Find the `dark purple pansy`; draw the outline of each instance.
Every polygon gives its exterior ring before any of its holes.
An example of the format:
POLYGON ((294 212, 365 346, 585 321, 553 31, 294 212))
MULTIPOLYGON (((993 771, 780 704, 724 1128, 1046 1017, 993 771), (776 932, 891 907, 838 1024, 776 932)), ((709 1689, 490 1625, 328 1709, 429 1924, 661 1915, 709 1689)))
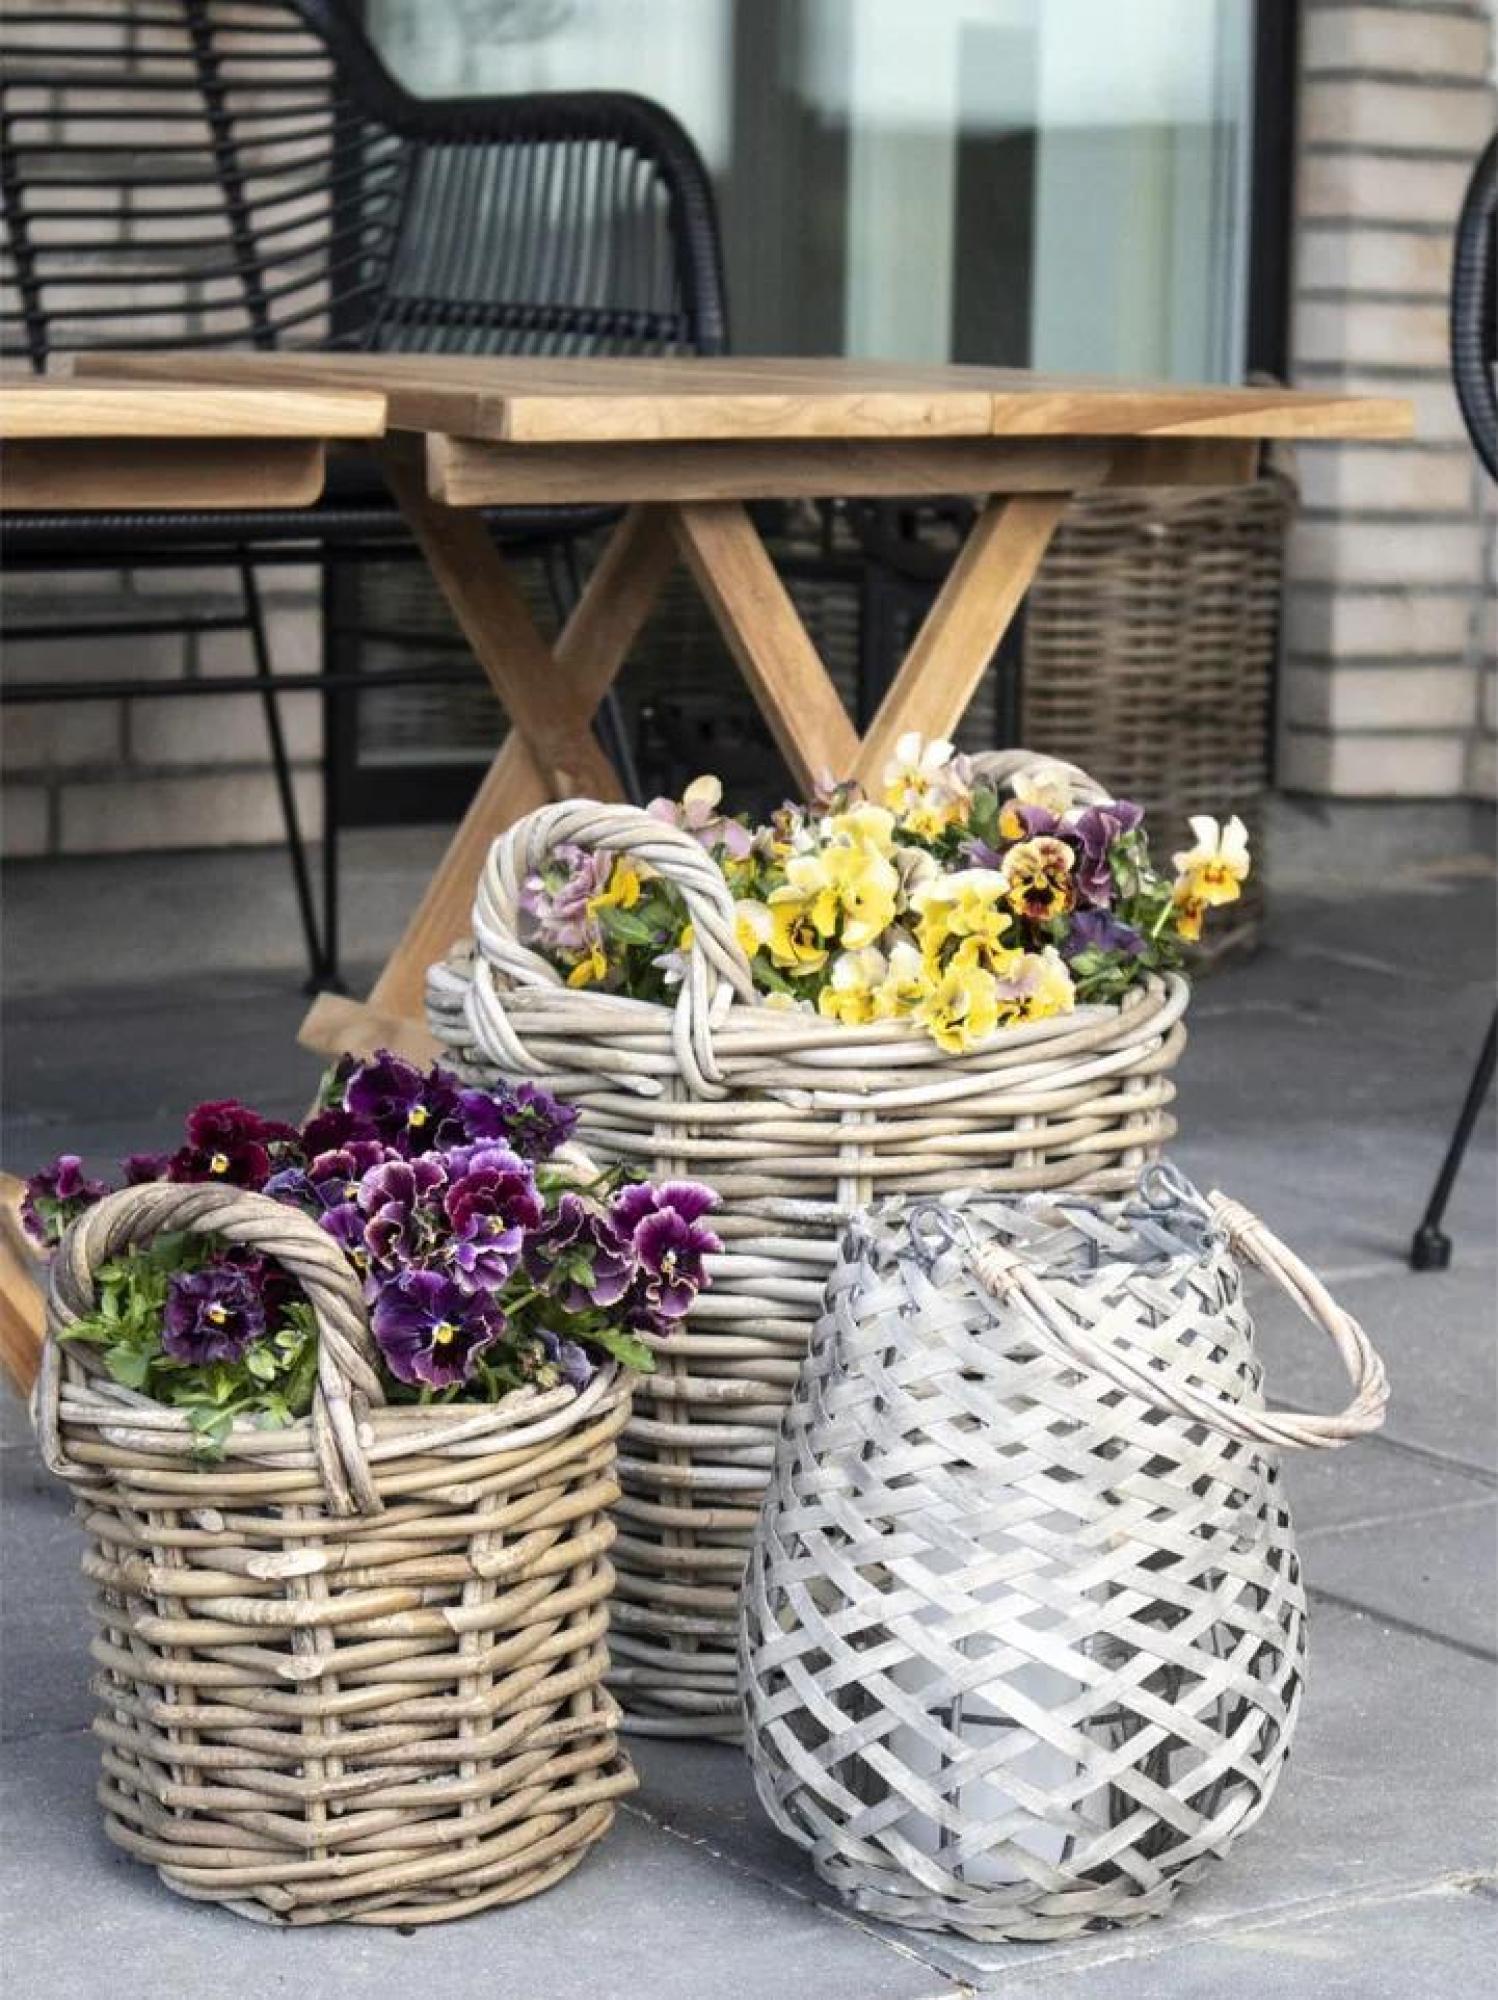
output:
POLYGON ((702 1258, 722 1249, 721 1241, 700 1219, 717 1206, 718 1196, 699 1183, 674 1181, 658 1185, 642 1184, 621 1189, 611 1204, 611 1218, 628 1240, 638 1268, 629 1300, 637 1325, 648 1319, 672 1321, 682 1318, 707 1280, 702 1258))
POLYGON ((457 1096, 458 1117, 469 1141, 505 1140, 524 1156, 535 1161, 550 1157, 570 1135, 577 1121, 578 1112, 531 1083, 523 1083, 512 1090, 502 1085, 496 1090, 464 1089, 457 1096))
POLYGON ((411 1260, 420 1253, 430 1227, 437 1217, 429 1207, 446 1181, 443 1167, 433 1158, 424 1156, 409 1160, 391 1156, 365 1174, 358 1186, 357 1203, 365 1218, 364 1243, 374 1263, 388 1265, 411 1260))
POLYGON ((121 1164, 125 1185, 138 1185, 167 1179, 171 1156, 164 1152, 142 1152, 126 1155, 121 1164))
POLYGON ((244 1268, 220 1263, 199 1271, 174 1273, 170 1278, 163 1320, 162 1347, 169 1356, 184 1363, 232 1362, 240 1359, 249 1345, 266 1332, 266 1308, 252 1274, 244 1268))
POLYGON ((442 1389, 468 1381, 476 1359, 497 1338, 504 1325, 504 1314, 486 1294, 469 1292, 439 1272, 406 1268, 379 1287, 371 1319, 374 1334, 390 1371, 402 1382, 442 1389))
POLYGON ((110 1191, 107 1183, 83 1175, 80 1155, 62 1154, 51 1165, 28 1178, 20 1211, 24 1229, 40 1246, 55 1245, 76 1216, 110 1191))
POLYGON ((426 1152, 439 1142, 439 1138, 456 1136, 450 1129, 444 1134, 457 1109, 457 1086, 450 1074, 435 1066, 426 1074, 390 1051, 383 1051, 351 1073, 343 1099, 348 1112, 367 1123, 381 1139, 412 1155, 426 1152))
POLYGON ((448 1184, 442 1202, 452 1234, 454 1275, 468 1288, 500 1289, 517 1267, 527 1231, 533 1230, 543 1221, 544 1209, 530 1166, 508 1147, 492 1145, 475 1149, 467 1170, 448 1184))
POLYGON ((357 1142, 378 1142, 378 1136, 373 1125, 366 1119, 356 1116, 341 1105, 333 1105, 314 1114, 304 1125, 302 1135, 303 1148, 309 1158, 357 1142))
POLYGON ((1143 817, 1143 808, 1129 801, 1114 801, 1088 807, 1076 815, 1064 830, 1078 851, 1075 879, 1082 897, 1095 906, 1111 905, 1114 888, 1109 856, 1116 841, 1139 825, 1143 817))
POLYGON ((1135 957, 1142 956, 1146 948, 1144 938, 1135 928, 1102 909, 1083 909, 1074 913, 1060 947, 1062 956, 1069 961, 1089 950, 1135 957))
POLYGON ((289 1125, 269 1120, 233 1099, 200 1104, 187 1119, 187 1143, 169 1159, 167 1178, 179 1182, 215 1181, 258 1190, 262 1188, 271 1171, 271 1146, 284 1143, 299 1143, 299 1134, 289 1125))
POLYGON ((608 1308, 619 1304, 629 1289, 635 1262, 624 1234, 613 1219, 570 1191, 563 1193, 555 1210, 525 1243, 525 1267, 535 1283, 546 1285, 555 1301, 567 1312, 581 1312, 591 1307, 608 1308))
POLYGON ((585 1387, 595 1372, 595 1366, 584 1349, 576 1342, 547 1329, 543 1329, 538 1333, 548 1361, 558 1372, 564 1381, 579 1390, 585 1387))

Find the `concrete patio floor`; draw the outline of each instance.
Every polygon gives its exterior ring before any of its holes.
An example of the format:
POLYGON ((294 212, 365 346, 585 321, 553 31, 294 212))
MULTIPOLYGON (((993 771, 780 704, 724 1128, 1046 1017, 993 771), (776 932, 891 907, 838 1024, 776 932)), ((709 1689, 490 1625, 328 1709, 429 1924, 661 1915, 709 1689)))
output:
MULTIPOLYGON (((1161 1921, 1052 1946, 983 1946, 885 1927, 845 1914, 758 1812, 740 1757, 729 1748, 635 1744, 643 1784, 608 1841, 567 1882, 527 1905, 407 1936, 350 1929, 285 1934, 178 1900, 106 1845, 97 1827, 78 1540, 62 1495, 40 1469, 16 1398, 0 1408, 3 1487, 4 1971, 16 1995, 138 1999, 433 1995, 445 2000, 734 2000, 928 2000, 975 1991, 1058 2000, 1456 1996, 1487 1990, 1498 1955, 1494 1761, 1498 1431, 1494 1130, 1486 1112, 1449 1216, 1457 1253, 1449 1274, 1413 1276, 1404 1255, 1493 1000, 1493 881, 1472 866, 1423 870, 1370 891, 1278 897, 1267 948, 1200 987, 1181 1079, 1179 1160, 1198 1180, 1235 1192, 1312 1261, 1384 1351, 1394 1390, 1387 1429, 1374 1441, 1286 1467, 1313 1599, 1311 1672, 1300 1735, 1279 1793, 1260 1827, 1161 1921)), ((167 1143, 194 1098, 233 1093, 283 1115, 305 1106, 318 1067, 292 1040, 303 1004, 288 948, 294 936, 278 857, 255 854, 16 866, 7 878, 4 1165, 24 1173, 67 1144, 103 1167, 122 1151, 167 1143)), ((349 890, 356 985, 390 939, 436 844, 425 836, 353 840, 349 890)), ((1342 1394, 1334 1359, 1312 1331, 1267 1301, 1259 1324, 1275 1399, 1329 1407, 1342 1394)))

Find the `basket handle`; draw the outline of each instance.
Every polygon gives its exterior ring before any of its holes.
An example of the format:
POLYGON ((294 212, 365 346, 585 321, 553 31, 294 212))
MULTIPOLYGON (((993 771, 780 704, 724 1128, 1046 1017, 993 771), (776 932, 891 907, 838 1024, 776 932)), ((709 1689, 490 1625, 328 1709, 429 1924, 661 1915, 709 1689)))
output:
POLYGON ((1011 1250, 991 1242, 973 1253, 972 1268, 990 1293, 1015 1305, 1054 1349, 1155 1406, 1250 1444, 1275 1448, 1335 1448, 1381 1427, 1390 1393, 1384 1365, 1357 1321, 1339 1307, 1308 1267, 1243 1205, 1215 1191, 1206 1196, 1206 1208, 1236 1254, 1274 1280, 1306 1316, 1330 1336, 1353 1384, 1353 1398, 1339 1414, 1258 1411, 1173 1383, 1096 1334, 1064 1310, 1028 1264, 1011 1250))
MULTIPOLYGON (((737 941, 733 898, 719 867, 692 836, 636 807, 580 799, 544 806, 516 822, 494 841, 479 878, 472 924, 480 952, 481 978, 504 987, 555 988, 562 978, 543 956, 520 940, 520 899, 526 880, 541 869, 559 845, 628 855, 680 890, 692 925, 693 939, 675 1011, 673 1042, 679 1065, 693 1090, 705 1096, 722 1095, 722 1075, 714 1049, 714 1032, 735 1002, 755 1005, 756 994, 749 965, 737 941)), ((1058 769, 1069 778, 1083 804, 1107 799, 1108 792, 1078 767, 1023 749, 980 754, 971 761, 978 775, 1000 786, 1032 768, 1058 769)), ((505 1042, 505 1064, 533 1068, 511 1024, 494 1021, 505 1042)))
POLYGON ((318 1337, 318 1379, 312 1410, 312 1437, 318 1469, 331 1512, 342 1515, 379 1513, 382 1507, 358 1433, 359 1417, 385 1399, 358 1278, 339 1247, 311 1217, 259 1193, 218 1184, 157 1182, 124 1188, 100 1200, 73 1223, 58 1246, 50 1268, 47 1304, 47 1335, 32 1410, 44 1458, 54 1472, 73 1472, 60 1443, 59 1404, 63 1375, 63 1332, 95 1307, 97 1272, 122 1251, 176 1230, 211 1235, 270 1257, 299 1283, 312 1309, 318 1337))

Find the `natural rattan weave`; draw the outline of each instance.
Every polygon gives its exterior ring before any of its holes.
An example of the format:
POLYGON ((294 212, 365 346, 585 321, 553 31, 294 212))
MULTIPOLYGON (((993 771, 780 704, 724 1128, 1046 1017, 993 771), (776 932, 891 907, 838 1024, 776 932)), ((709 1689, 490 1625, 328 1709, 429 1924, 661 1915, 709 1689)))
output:
MULTIPOLYGON (((1184 1043, 1185 982, 1151 977, 1122 1001, 1015 1028, 962 1057, 944 1055, 921 1029, 900 1021, 856 1027, 754 1004, 750 974, 735 938, 732 898, 717 867, 689 836, 632 808, 577 801, 541 808, 496 842, 479 883, 474 949, 431 971, 428 1018, 456 1066, 473 1078, 536 1078, 580 1107, 580 1137, 598 1157, 624 1160, 658 1178, 698 1173, 721 1192, 724 1250, 682 1333, 659 1345, 657 1371, 640 1383, 624 1449, 612 1652, 630 1726, 655 1733, 736 1737, 740 1730, 733 1657, 736 1592, 779 1426, 832 1265, 838 1232, 857 1208, 880 1195, 971 1186, 998 1191, 1128 1184, 1173 1132, 1171 1070, 1184 1043), (519 898, 526 879, 559 843, 629 854, 679 886, 692 915, 694 942, 676 1007, 567 988, 552 967, 519 939, 519 898)), ((977 760, 998 783, 1042 760, 1014 751, 977 760)), ((1082 799, 1103 796, 1083 772, 1074 773, 1082 799)))
MULTIPOLYGON (((1203 491, 1148 489, 1081 494, 1069 505, 1027 599, 1023 638, 1022 713, 1024 735, 1097 772, 1115 792, 1144 806, 1153 825, 1176 829, 1196 813, 1238 813, 1260 849, 1269 783, 1269 711, 1278 637, 1286 539, 1296 505, 1295 482, 1277 466, 1267 466, 1258 479, 1241 486, 1203 491)), ((1207 951, 1216 954, 1253 941, 1263 916, 1263 873, 1255 871, 1240 901, 1208 935, 1207 951)))
POLYGON ((73 1486, 89 1543, 83 1566, 92 1583, 107 1834, 177 1891, 271 1921, 412 1924, 454 1917, 531 1895, 565 1875, 608 1827, 635 1777, 616 1746, 617 1707, 603 1685, 616 1438, 628 1413, 628 1387, 611 1367, 582 1389, 519 1390, 496 1404, 384 1407, 357 1279, 335 1243, 310 1219, 261 1195, 217 1186, 150 1184, 109 1196, 75 1223, 53 1262, 47 1341, 33 1409, 46 1462, 73 1486), (92 1306, 96 1272, 126 1246, 181 1228, 208 1232, 276 1258, 298 1281, 319 1319, 320 1383, 314 1415, 285 1430, 236 1423, 222 1463, 195 1460, 185 1415, 112 1383, 88 1346, 56 1337, 92 1306))
POLYGON ((1289 1746, 1303 1689, 1304 1595, 1289 1520, 1265 1446, 1339 1444, 1380 1424, 1388 1390, 1376 1354, 1300 1263, 1238 1206, 1148 1169, 1143 1201, 1097 1203, 1070 1196, 899 1205, 851 1228, 786 1423, 746 1579, 740 1637, 750 1756, 765 1807, 839 1893, 868 1914, 984 1939, 1048 1938, 1147 1916, 1264 1811, 1289 1746), (1268 1413, 1232 1248, 1274 1276, 1333 1337, 1357 1386, 1352 1405, 1334 1419, 1268 1413))

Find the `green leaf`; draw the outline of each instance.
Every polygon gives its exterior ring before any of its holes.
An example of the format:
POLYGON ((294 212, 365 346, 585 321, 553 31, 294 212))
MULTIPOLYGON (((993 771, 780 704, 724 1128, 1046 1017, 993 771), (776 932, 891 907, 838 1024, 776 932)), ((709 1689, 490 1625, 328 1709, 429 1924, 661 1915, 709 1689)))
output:
POLYGON ((643 1373, 653 1372, 657 1364, 654 1354, 641 1340, 620 1330, 608 1327, 601 1327, 596 1329, 590 1329, 584 1337, 589 1343, 599 1346, 626 1366, 643 1373))
POLYGON ((264 1342, 255 1342, 244 1354, 244 1363, 247 1370, 258 1381, 269 1383, 276 1379, 280 1366, 277 1357, 264 1342))
POLYGON ((112 1377, 123 1385, 137 1389, 145 1388, 150 1374, 151 1356, 139 1348, 123 1343, 117 1343, 107 1349, 103 1357, 105 1365, 112 1377))

